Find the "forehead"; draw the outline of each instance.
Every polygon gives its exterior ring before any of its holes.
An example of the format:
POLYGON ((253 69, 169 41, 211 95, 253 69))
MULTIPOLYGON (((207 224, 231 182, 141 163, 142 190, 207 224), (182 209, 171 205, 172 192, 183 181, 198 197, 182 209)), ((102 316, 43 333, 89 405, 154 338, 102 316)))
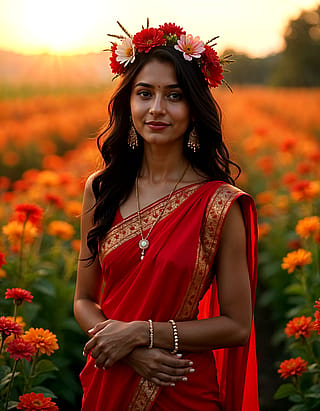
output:
POLYGON ((159 61, 154 59, 145 64, 141 70, 137 75, 134 81, 134 85, 140 82, 147 83, 156 87, 160 87, 168 85, 178 84, 176 73, 173 64, 169 62, 165 62, 159 61))

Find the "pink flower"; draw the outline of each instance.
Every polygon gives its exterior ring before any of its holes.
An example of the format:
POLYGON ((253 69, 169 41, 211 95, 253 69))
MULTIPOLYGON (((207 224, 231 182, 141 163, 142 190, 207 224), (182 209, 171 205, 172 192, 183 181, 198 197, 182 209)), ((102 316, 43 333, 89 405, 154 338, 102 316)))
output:
POLYGON ((185 59, 185 60, 190 61, 194 58, 200 58, 202 53, 205 49, 203 41, 202 42, 198 36, 194 37, 190 34, 187 35, 181 35, 180 39, 177 41, 177 45, 174 46, 175 49, 182 52, 185 59))
POLYGON ((15 359, 14 360, 16 361, 20 359, 25 359, 26 361, 30 361, 32 356, 35 354, 35 350, 34 346, 30 343, 26 341, 21 338, 17 338, 7 343, 7 347, 6 351, 10 354, 10 357, 15 359))

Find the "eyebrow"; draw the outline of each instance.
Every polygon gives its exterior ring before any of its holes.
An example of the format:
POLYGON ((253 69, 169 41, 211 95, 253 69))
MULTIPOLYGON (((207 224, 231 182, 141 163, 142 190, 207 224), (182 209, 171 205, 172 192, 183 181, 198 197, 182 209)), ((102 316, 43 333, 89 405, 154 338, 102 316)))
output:
MULTIPOLYGON (((150 85, 150 84, 142 82, 137 83, 134 87, 141 87, 152 88, 155 86, 150 85)), ((170 84, 164 87, 170 89, 181 88, 179 84, 170 84)))

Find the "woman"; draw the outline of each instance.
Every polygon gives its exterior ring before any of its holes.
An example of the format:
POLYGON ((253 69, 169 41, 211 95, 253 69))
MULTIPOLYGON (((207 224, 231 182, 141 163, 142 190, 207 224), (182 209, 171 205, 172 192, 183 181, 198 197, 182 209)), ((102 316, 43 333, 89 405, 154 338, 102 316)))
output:
POLYGON ((147 27, 133 37, 120 25, 127 36, 118 36, 122 43, 112 45, 111 70, 123 79, 109 105, 110 120, 108 126, 98 139, 100 149, 105 165, 104 169, 88 178, 84 192, 81 234, 82 238, 74 305, 75 317, 90 339, 83 349, 88 362, 80 376, 84 392, 82 410, 104 410, 258 410, 257 399, 254 336, 252 322, 256 280, 256 216, 252 198, 235 187, 230 172, 231 161, 222 139, 219 109, 209 90, 222 82, 222 68, 214 48, 193 37, 174 24, 164 24, 157 29, 147 27))

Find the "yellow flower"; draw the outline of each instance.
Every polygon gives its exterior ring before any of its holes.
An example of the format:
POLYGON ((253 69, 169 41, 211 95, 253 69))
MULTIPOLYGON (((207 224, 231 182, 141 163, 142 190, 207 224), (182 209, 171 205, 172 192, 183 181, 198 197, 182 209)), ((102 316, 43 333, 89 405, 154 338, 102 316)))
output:
POLYGON ((320 218, 317 216, 310 216, 312 217, 307 217, 300 220, 298 222, 296 226, 296 232, 300 237, 305 238, 309 238, 311 234, 315 234, 320 231, 320 218))
POLYGON ((57 341, 56 335, 49 331, 42 328, 31 328, 23 335, 23 339, 31 343, 39 354, 46 354, 50 356, 53 352, 59 348, 57 341))
POLYGON ((74 229, 71 224, 67 223, 67 222, 55 220, 50 223, 47 230, 50 235, 59 237, 60 238, 64 240, 69 240, 73 237, 75 233, 74 229))
POLYGON ((283 258, 283 263, 281 264, 281 268, 285 270, 288 270, 289 273, 292 273, 296 268, 300 268, 306 265, 311 264, 312 260, 311 252, 307 251, 303 249, 298 249, 298 250, 288 253, 286 257, 283 258))
POLYGON ((64 210, 67 216, 68 215, 70 217, 80 217, 82 210, 82 206, 81 202, 77 201, 70 201, 65 204, 64 210))
POLYGON ((23 235, 23 242, 31 244, 34 240, 38 233, 37 227, 35 226, 29 221, 26 222, 25 227, 23 222, 14 220, 10 222, 5 226, 3 226, 2 230, 4 234, 8 237, 9 242, 14 245, 18 245, 20 244, 22 233, 23 235), (23 226, 24 228, 24 233, 23 232, 23 226))

